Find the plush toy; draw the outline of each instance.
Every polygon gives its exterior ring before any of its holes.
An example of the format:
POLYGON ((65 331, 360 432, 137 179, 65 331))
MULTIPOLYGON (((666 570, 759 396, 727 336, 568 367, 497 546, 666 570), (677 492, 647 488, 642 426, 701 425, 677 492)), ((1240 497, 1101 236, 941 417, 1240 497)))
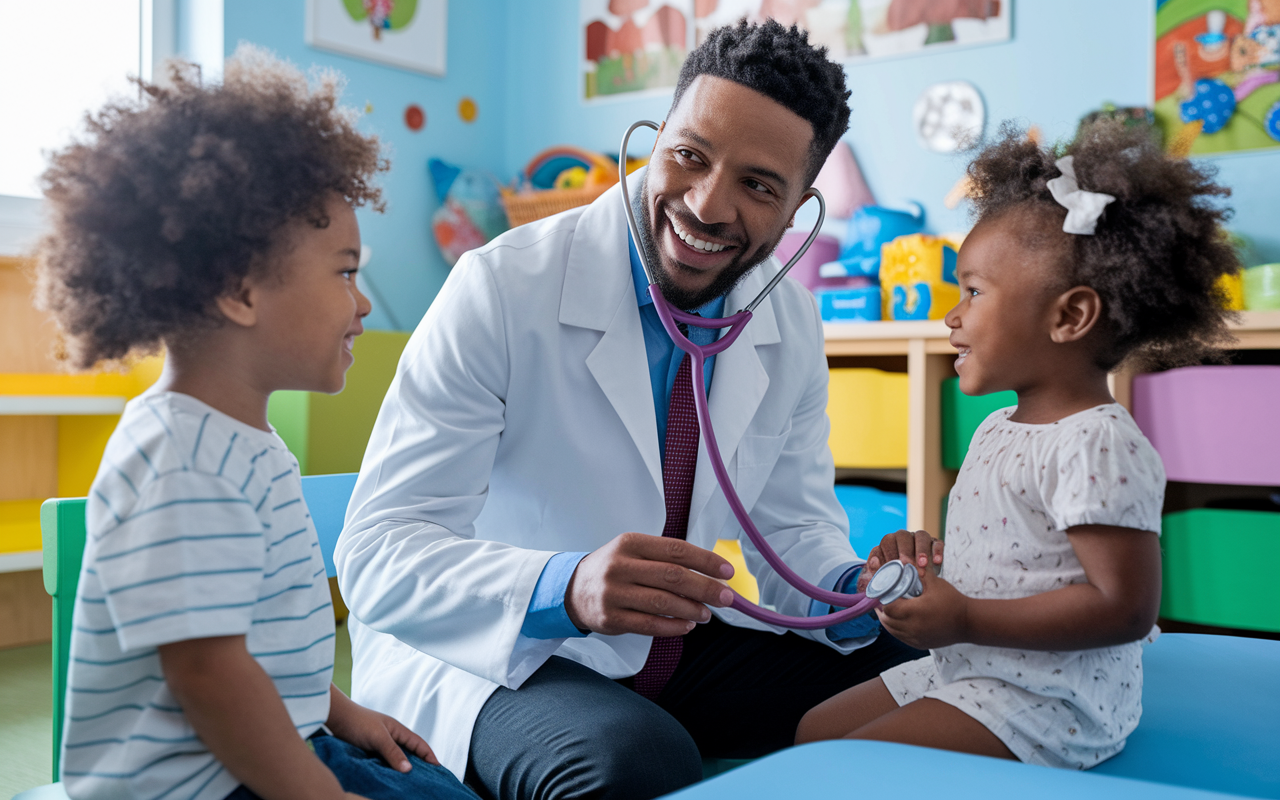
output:
POLYGON ((428 165, 441 205, 432 216, 432 230, 443 257, 449 266, 453 266, 463 253, 481 246, 509 228, 508 221, 502 205, 500 185, 494 177, 484 171, 459 168, 437 159, 430 159, 428 165))
POLYGON ((821 277, 867 276, 874 279, 880 271, 882 246, 897 237, 922 231, 924 226, 925 214, 922 204, 916 203, 916 214, 875 206, 864 206, 856 210, 847 225, 844 244, 839 261, 822 266, 821 277))

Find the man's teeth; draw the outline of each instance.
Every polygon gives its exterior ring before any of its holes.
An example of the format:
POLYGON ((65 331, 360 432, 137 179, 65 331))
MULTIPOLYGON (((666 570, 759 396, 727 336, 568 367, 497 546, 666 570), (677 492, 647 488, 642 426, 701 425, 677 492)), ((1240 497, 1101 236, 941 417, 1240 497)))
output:
POLYGON ((703 241, 681 230, 677 224, 672 220, 672 227, 677 236, 688 245, 694 248, 709 252, 719 252, 724 250, 729 245, 719 244, 715 244, 703 241))

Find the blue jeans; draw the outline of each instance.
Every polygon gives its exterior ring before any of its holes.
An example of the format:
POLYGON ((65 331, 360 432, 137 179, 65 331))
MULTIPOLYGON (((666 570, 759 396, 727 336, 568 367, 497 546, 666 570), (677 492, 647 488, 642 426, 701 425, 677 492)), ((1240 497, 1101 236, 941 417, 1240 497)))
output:
MULTIPOLYGON (((412 766, 411 772, 402 773, 391 767, 379 756, 362 750, 331 735, 316 735, 310 740, 318 757, 336 776, 343 790, 374 800, 478 800, 475 794, 460 782, 445 768, 430 764, 411 754, 407 754, 412 766)), ((224 800, 260 800, 256 794, 242 784, 224 800)))

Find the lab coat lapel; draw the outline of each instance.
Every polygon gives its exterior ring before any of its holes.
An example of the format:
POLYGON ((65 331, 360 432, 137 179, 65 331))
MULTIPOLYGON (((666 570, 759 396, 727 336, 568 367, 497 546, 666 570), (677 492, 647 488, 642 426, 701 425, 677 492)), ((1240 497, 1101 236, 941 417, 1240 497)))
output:
MULTIPOLYGON (((716 357, 709 403, 709 409, 719 448, 725 464, 729 465, 769 386, 769 378, 756 348, 781 341, 771 301, 768 297, 757 308, 738 341, 716 357)), ((719 488, 705 446, 705 437, 704 446, 700 449, 691 501, 689 531, 693 531, 700 515, 713 495, 719 488)), ((760 273, 765 270, 770 277, 779 268, 775 260, 771 260, 748 276, 726 299, 725 314, 729 315, 742 308, 756 296, 766 282, 760 273)))
POLYGON ((620 204, 619 188, 615 185, 587 208, 579 219, 569 253, 559 319, 561 323, 601 331, 602 337, 586 360, 586 366, 625 426, 641 455, 660 495, 662 488, 661 461, 657 438, 657 426, 641 322, 629 265, 625 216, 620 204))

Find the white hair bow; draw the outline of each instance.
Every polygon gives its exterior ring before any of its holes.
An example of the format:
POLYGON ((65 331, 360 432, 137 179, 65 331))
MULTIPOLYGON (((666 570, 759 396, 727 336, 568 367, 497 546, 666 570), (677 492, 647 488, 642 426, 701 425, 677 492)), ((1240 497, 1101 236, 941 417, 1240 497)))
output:
POLYGON ((1055 200, 1069 211, 1063 225, 1064 232, 1075 234, 1091 235, 1095 233, 1097 222, 1106 206, 1117 198, 1108 194, 1085 191, 1079 188, 1073 166, 1073 156, 1066 156, 1054 162, 1063 174, 1059 177, 1048 181, 1047 185, 1055 200))

